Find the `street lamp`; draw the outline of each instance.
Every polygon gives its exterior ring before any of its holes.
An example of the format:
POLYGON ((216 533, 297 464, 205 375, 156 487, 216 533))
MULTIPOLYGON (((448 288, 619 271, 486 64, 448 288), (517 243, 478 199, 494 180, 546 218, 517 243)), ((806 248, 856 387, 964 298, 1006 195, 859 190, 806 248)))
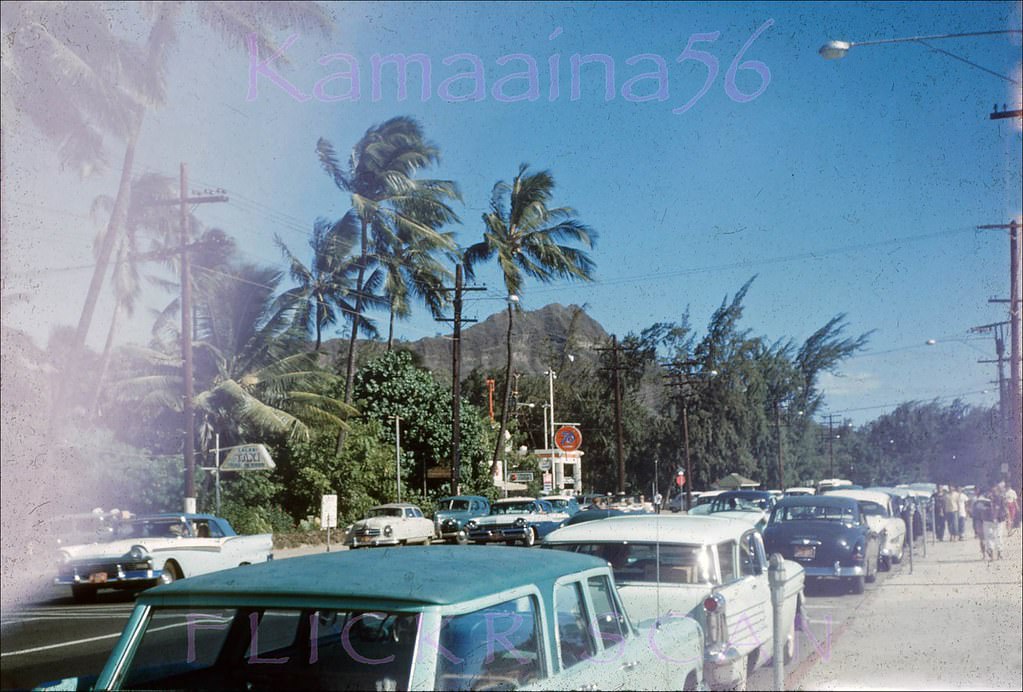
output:
POLYGON ((853 42, 838 40, 830 40, 821 47, 818 52, 824 59, 833 60, 844 58, 853 47, 912 42, 918 43, 957 60, 1007 81, 1019 85, 1019 81, 993 71, 955 54, 929 45, 925 41, 965 37, 1008 34, 1023 34, 1022 30, 998 30, 992 31, 910 37, 859 42, 853 42))

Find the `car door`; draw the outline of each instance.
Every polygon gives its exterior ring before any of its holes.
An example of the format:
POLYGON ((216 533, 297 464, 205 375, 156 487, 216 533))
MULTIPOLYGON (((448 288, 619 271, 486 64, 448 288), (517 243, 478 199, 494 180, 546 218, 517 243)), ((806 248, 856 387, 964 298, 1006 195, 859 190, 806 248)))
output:
POLYGON ((721 592, 726 602, 726 619, 729 643, 744 655, 748 654, 769 643, 772 635, 773 615, 770 600, 770 591, 761 553, 756 548, 755 529, 751 528, 743 533, 738 541, 728 541, 718 544, 718 558, 722 573, 722 585, 721 592))

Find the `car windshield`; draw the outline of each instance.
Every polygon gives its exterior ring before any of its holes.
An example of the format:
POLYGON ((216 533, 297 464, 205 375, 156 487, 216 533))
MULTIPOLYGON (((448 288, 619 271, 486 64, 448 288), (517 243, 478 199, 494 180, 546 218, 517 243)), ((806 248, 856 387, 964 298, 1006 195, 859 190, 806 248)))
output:
POLYGON ((522 501, 524 502, 500 503, 494 505, 491 510, 491 515, 497 515, 519 513, 528 513, 533 512, 534 504, 530 501, 522 501))
POLYGON ((368 514, 368 518, 381 517, 403 517, 403 512, 402 508, 378 507, 370 510, 368 514))
POLYGON ((547 501, 552 505, 555 510, 561 510, 568 509, 570 504, 568 500, 562 499, 551 499, 547 501))
POLYGON ((469 503, 467 500, 459 499, 455 499, 451 500, 447 500, 440 502, 437 509, 444 511, 467 511, 469 508, 469 503))
POLYGON ((592 555, 611 563, 616 582, 696 584, 716 583, 712 560, 707 549, 701 545, 654 543, 580 543, 576 544, 561 544, 550 546, 555 549, 592 555))
POLYGON ((160 537, 173 538, 190 535, 187 523, 177 519, 167 519, 163 520, 146 520, 134 521, 119 525, 116 530, 117 538, 121 539, 128 538, 153 538, 160 537))
POLYGON ((794 521, 810 521, 814 520, 825 521, 832 521, 846 523, 856 523, 855 513, 851 507, 845 506, 810 505, 794 505, 796 506, 779 507, 775 509, 771 519, 771 523, 794 521))
POLYGON ((761 498, 751 498, 735 496, 725 497, 719 496, 712 501, 710 513, 728 511, 763 511, 767 509, 768 503, 767 499, 761 498))
POLYGON ((330 609, 276 609, 191 607, 187 609, 155 608, 125 674, 122 687, 158 689, 278 689, 391 690, 408 688, 420 618, 416 613, 345 611, 330 609))
POLYGON ((868 501, 861 501, 860 506, 863 513, 868 516, 872 516, 889 517, 889 514, 886 508, 877 503, 868 501))

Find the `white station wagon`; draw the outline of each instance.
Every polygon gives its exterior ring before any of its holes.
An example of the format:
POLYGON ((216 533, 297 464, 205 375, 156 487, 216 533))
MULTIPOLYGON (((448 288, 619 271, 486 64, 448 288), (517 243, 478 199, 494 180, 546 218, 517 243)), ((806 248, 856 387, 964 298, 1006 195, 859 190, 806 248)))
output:
POLYGON ((891 494, 879 491, 854 489, 842 489, 829 492, 828 495, 848 498, 857 500, 868 524, 879 536, 879 558, 878 563, 884 569, 891 569, 892 563, 898 563, 903 559, 906 536, 906 525, 902 518, 894 512, 891 494))
MULTIPOLYGON (((745 689, 749 673, 769 660, 773 651, 773 611, 768 574, 768 561, 760 533, 750 523, 737 519, 665 515, 616 517, 564 527, 547 536, 542 547, 593 555, 610 562, 625 607, 637 620, 691 618, 699 622, 705 635, 704 678, 712 689, 745 689)), ((794 655, 798 615, 803 606, 804 568, 795 562, 785 561, 783 618, 786 624, 786 661, 794 655)))

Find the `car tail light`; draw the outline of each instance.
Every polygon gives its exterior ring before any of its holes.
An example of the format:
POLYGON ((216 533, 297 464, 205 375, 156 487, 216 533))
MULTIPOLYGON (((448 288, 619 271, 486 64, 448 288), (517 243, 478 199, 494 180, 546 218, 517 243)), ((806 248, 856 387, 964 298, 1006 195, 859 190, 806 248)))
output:
POLYGON ((704 602, 704 607, 707 612, 712 613, 716 611, 718 607, 718 601, 713 597, 707 597, 704 602))

